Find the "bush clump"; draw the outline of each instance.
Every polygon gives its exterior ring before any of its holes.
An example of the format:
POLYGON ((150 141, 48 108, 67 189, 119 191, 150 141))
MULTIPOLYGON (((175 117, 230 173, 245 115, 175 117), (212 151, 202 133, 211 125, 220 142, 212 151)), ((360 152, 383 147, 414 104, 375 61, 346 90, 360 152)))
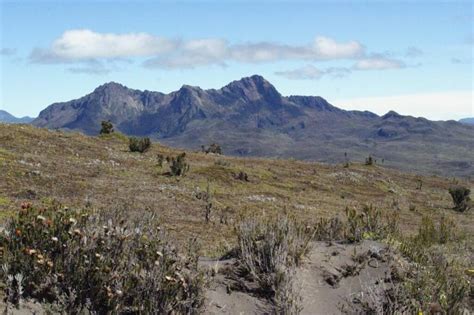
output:
POLYGON ((57 204, 44 208, 39 208, 26 204, 22 208, 17 218, 12 220, 0 237, 2 271, 0 271, 0 280, 7 284, 5 295, 8 303, 18 304, 22 298, 31 298, 58 306, 64 313, 77 314, 86 311, 99 314, 168 314, 172 313, 187 314, 196 314, 203 303, 203 275, 197 271, 197 255, 186 258, 180 255, 150 218, 140 221, 145 223, 125 223, 116 213, 102 214, 71 210, 57 204))
POLYGON ((449 189, 449 192, 453 200, 454 205, 454 209, 460 212, 463 212, 469 209, 470 197, 469 198, 470 193, 470 189, 466 187, 462 186, 454 186, 449 189))
POLYGON ((110 134, 114 132, 114 128, 113 125, 110 120, 108 121, 102 121, 101 123, 101 127, 100 134, 102 135, 106 134, 110 134))
POLYGON ((202 152, 207 153, 205 154, 211 153, 215 154, 222 155, 222 150, 220 145, 216 143, 213 143, 208 147, 207 148, 203 145, 201 146, 202 152))
POLYGON ((295 269, 301 262, 304 255, 308 253, 313 236, 312 232, 303 224, 286 216, 273 219, 260 220, 252 219, 242 221, 237 227, 239 257, 244 269, 252 278, 258 282, 263 294, 271 298, 276 306, 276 313, 295 314, 301 310, 298 303, 300 298, 293 288, 293 276, 295 269))
POLYGON ((139 138, 132 137, 130 138, 129 139, 129 148, 131 152, 138 152, 143 153, 147 151, 151 146, 151 142, 149 138, 148 137, 139 139, 139 138))
POLYGON ((365 165, 370 166, 374 165, 375 161, 372 156, 369 155, 366 159, 365 161, 365 165))
POLYGON ((395 212, 390 215, 383 216, 381 211, 370 205, 364 205, 361 212, 359 212, 354 209, 346 208, 347 224, 345 231, 345 239, 350 242, 359 242, 364 239, 382 239, 398 233, 398 216, 395 212))
POLYGON ((185 176, 185 175, 189 170, 189 165, 186 161, 186 153, 184 152, 175 157, 167 157, 166 159, 167 161, 170 165, 170 174, 177 177, 180 176, 185 176))

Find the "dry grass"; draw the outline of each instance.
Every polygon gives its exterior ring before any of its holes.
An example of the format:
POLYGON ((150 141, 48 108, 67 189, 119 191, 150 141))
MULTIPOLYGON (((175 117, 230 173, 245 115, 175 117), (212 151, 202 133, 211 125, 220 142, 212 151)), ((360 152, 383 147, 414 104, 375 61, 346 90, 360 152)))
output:
POLYGON ((169 172, 169 164, 158 165, 158 155, 175 156, 184 151, 155 144, 145 154, 131 153, 128 149, 128 139, 119 134, 90 137, 75 133, 65 133, 26 126, 0 125, 0 218, 4 218, 15 214, 21 201, 29 200, 37 205, 46 199, 55 199, 66 205, 81 207, 85 205, 100 209, 123 207, 133 210, 138 217, 141 209, 148 209, 156 213, 163 225, 178 242, 185 242, 191 237, 196 237, 203 243, 204 255, 219 256, 236 242, 232 224, 241 216, 252 214, 262 215, 288 212, 311 224, 315 218, 339 216, 343 219, 345 207, 360 209, 367 203, 388 214, 395 212, 399 215, 402 232, 414 233, 423 216, 429 215, 436 220, 442 217, 451 218, 470 238, 474 233, 474 212, 458 213, 452 210, 453 206, 448 190, 454 183, 473 188, 474 182, 404 173, 377 166, 368 167, 362 164, 351 164, 347 169, 340 165, 330 165, 289 160, 255 159, 246 159, 186 151, 186 158, 191 168, 185 177, 177 178, 162 175, 169 172), (205 209, 201 201, 195 198, 196 189, 204 190, 209 182, 213 190, 213 208, 209 225, 204 220, 205 209), (233 175, 241 172, 248 174, 248 182, 235 179, 233 175), (219 219, 224 212, 227 219, 223 221, 219 219), (420 179, 423 184, 418 190, 420 179))

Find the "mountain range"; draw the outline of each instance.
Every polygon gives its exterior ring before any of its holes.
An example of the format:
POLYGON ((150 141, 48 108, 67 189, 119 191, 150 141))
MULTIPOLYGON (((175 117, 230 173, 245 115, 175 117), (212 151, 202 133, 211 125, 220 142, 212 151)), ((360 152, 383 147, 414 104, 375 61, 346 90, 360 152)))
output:
POLYGON ((29 123, 33 121, 35 119, 27 116, 20 118, 18 118, 12 115, 6 111, 4 110, 0 110, 0 123, 29 123))
POLYGON ((348 111, 335 107, 319 96, 282 96, 275 87, 262 77, 254 75, 230 83, 222 88, 205 90, 194 86, 184 85, 177 91, 166 94, 158 92, 134 90, 113 82, 102 85, 86 96, 75 100, 51 104, 31 124, 41 127, 78 130, 90 135, 98 134, 101 120, 110 120, 118 130, 128 135, 147 136, 168 145, 196 149, 214 142, 220 143, 225 154, 247 156, 301 159, 335 163, 349 161, 362 161, 370 155, 386 166, 408 170, 454 176, 474 175, 474 127, 454 121, 434 121, 402 115, 392 111, 382 116, 366 111, 348 111))
POLYGON ((460 119, 459 122, 466 124, 474 125, 474 117, 470 117, 472 118, 468 118, 460 119))

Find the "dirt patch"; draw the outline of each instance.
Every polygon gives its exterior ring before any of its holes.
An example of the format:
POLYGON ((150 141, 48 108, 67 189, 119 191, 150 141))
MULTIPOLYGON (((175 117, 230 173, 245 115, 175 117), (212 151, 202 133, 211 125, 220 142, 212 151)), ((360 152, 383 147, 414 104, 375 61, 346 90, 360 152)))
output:
MULTIPOLYGON (((386 279, 390 277, 391 266, 394 262, 387 245, 373 241, 364 241, 358 244, 343 244, 323 242, 315 242, 307 258, 296 274, 296 288, 302 298, 303 309, 301 314, 341 314, 341 311, 357 308, 358 296, 369 288, 386 285, 386 279)), ((206 292, 206 303, 205 314, 271 314, 272 306, 268 300, 255 294, 250 282, 247 287, 241 287, 246 279, 234 279, 238 273, 234 269, 239 264, 233 259, 219 261, 210 259, 201 259, 200 265, 214 275, 206 292)))

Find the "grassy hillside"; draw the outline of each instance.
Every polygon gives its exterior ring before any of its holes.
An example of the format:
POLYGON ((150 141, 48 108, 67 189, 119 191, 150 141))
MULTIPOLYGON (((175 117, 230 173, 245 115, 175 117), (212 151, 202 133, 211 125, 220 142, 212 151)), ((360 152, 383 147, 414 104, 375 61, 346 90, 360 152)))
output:
MULTIPOLYGON (((204 245, 204 255, 217 256, 227 250, 235 242, 233 224, 239 217, 254 214, 264 215, 274 213, 289 212, 311 223, 322 216, 340 215, 343 219, 345 207, 360 209, 364 204, 371 204, 385 212, 397 212, 400 216, 402 229, 408 233, 414 232, 423 215, 430 215, 436 218, 444 215, 452 218, 468 235, 472 236, 474 227, 474 211, 461 214, 452 210, 452 201, 447 189, 458 179, 437 177, 425 177, 375 166, 352 164, 347 168, 342 165, 329 165, 288 160, 237 158, 187 151, 187 160, 191 168, 186 176, 178 179, 166 175, 170 167, 165 162, 162 167, 158 167, 158 155, 176 156, 183 151, 155 144, 144 154, 128 152, 128 139, 118 134, 100 137, 90 137, 75 133, 64 133, 22 125, 16 126, 0 124, 0 217, 5 218, 15 214, 21 201, 29 200, 35 203, 47 202, 54 199, 72 207, 90 207, 102 209, 120 208, 129 213, 130 217, 137 216, 144 210, 150 210, 156 213, 169 232, 180 242, 196 236, 204 245), (208 184, 212 196, 211 223, 205 223, 205 203, 196 197, 198 192, 206 190, 208 184), (248 181, 236 179, 234 175, 240 172, 248 173, 248 181)), ((459 181, 474 189, 474 182, 459 181)))

